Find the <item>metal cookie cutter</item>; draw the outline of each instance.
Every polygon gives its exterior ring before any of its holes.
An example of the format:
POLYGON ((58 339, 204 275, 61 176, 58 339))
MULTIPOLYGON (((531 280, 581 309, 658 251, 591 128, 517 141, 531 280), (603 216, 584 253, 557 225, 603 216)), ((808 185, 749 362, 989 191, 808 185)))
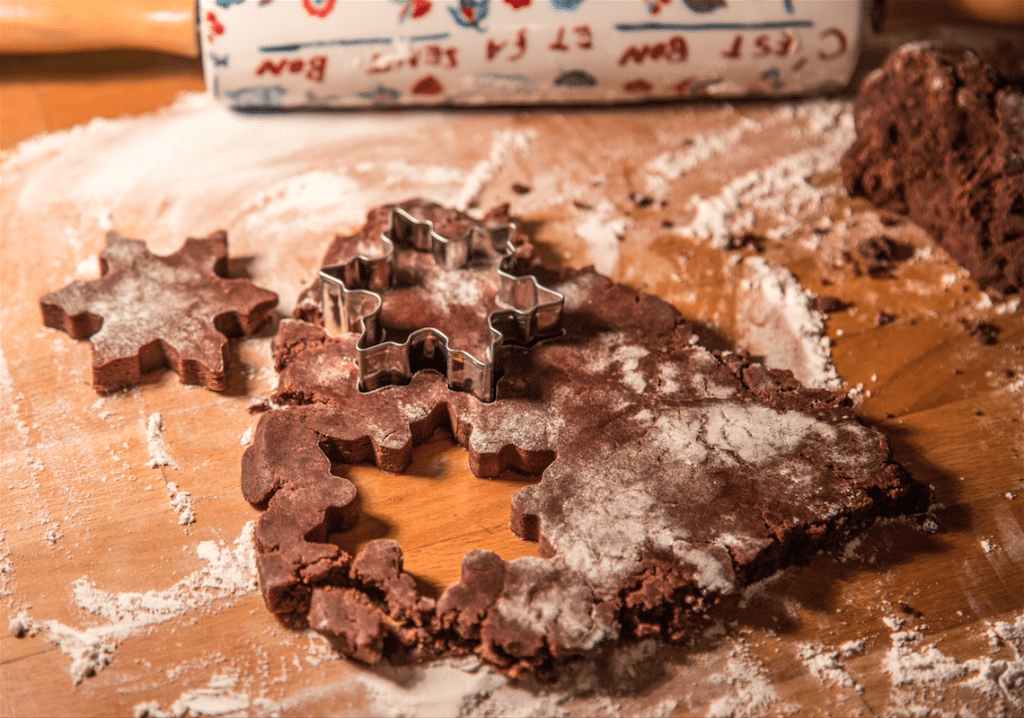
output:
POLYGON ((513 272, 515 261, 515 224, 507 224, 491 228, 474 226, 464 237, 446 238, 434 231, 432 222, 418 219, 399 208, 392 211, 390 229, 381 235, 382 253, 379 257, 356 256, 342 264, 326 266, 320 270, 322 315, 325 330, 331 337, 347 333, 361 333, 356 345, 360 391, 372 391, 386 386, 405 384, 419 371, 431 369, 445 376, 450 389, 470 393, 484 403, 494 402, 499 375, 495 368, 495 357, 505 344, 528 346, 540 340, 561 335, 564 298, 561 294, 540 285, 532 275, 516 276, 513 272), (502 255, 498 268, 499 282, 497 301, 502 308, 489 314, 488 323, 492 339, 484 361, 464 351, 449 348, 449 337, 434 327, 417 329, 402 343, 386 341, 379 317, 383 301, 382 294, 392 285, 392 266, 396 244, 431 254, 438 265, 450 270, 465 267, 474 239, 488 241, 491 248, 502 255))

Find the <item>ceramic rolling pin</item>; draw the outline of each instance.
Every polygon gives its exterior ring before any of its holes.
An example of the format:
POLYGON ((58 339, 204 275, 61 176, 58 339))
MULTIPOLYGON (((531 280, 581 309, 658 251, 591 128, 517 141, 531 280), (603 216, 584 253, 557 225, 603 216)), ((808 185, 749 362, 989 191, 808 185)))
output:
MULTIPOLYGON (((138 47, 201 56, 207 85, 214 96, 237 108, 343 107, 415 104, 447 105, 624 102, 699 96, 793 95, 827 91, 845 86, 855 70, 865 12, 890 11, 907 0, 733 0, 197 0, 0 0, 4 52, 55 51, 109 47, 138 47)), ((1022 0, 945 0, 965 7, 969 16, 986 21, 1020 22, 1024 7, 1022 0)))

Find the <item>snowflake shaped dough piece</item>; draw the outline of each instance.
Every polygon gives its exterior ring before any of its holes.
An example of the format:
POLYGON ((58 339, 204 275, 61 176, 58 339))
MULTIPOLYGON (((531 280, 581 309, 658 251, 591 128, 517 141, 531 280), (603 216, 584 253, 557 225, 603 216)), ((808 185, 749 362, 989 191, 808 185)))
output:
POLYGON ((151 254, 144 243, 112 231, 106 235, 106 246, 99 256, 102 277, 91 281, 76 281, 39 299, 45 326, 63 330, 76 339, 90 339, 93 349, 92 384, 97 391, 106 392, 140 383, 145 372, 166 366, 176 372, 184 384, 198 384, 218 392, 226 389, 225 354, 228 336, 250 336, 269 320, 269 313, 277 304, 277 295, 244 279, 227 279, 227 236, 222 230, 202 239, 189 238, 179 250, 165 257, 151 254))

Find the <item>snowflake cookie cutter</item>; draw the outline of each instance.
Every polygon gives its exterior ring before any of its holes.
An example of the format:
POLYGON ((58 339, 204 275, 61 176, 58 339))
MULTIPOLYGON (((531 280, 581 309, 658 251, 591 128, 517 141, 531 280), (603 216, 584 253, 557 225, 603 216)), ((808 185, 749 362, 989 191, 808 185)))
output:
POLYGON ((372 391, 388 386, 408 384, 416 373, 430 368, 445 377, 449 389, 469 393, 485 404, 494 402, 499 374, 494 361, 505 344, 525 346, 562 335, 563 295, 540 284, 532 274, 514 274, 516 225, 509 223, 493 227, 474 226, 463 237, 449 238, 436 233, 430 220, 420 220, 398 207, 392 211, 390 229, 379 236, 384 251, 377 258, 359 254, 342 264, 325 266, 318 272, 321 280, 321 307, 324 329, 331 337, 354 332, 360 335, 356 345, 360 391, 372 391), (451 349, 449 336, 432 326, 414 330, 404 342, 387 341, 380 317, 384 294, 392 285, 392 269, 396 244, 431 254, 436 264, 448 270, 461 269, 468 263, 474 239, 502 255, 498 265, 499 285, 496 299, 500 308, 487 316, 491 339, 484 361, 463 350, 451 349))

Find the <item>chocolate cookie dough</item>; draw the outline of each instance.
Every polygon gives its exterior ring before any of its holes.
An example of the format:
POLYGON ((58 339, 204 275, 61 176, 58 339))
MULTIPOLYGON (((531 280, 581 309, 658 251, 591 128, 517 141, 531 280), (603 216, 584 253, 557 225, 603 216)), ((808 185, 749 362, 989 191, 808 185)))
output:
POLYGON ((45 326, 63 330, 76 339, 90 338, 93 350, 92 375, 94 389, 103 392, 138 384, 146 372, 166 365, 179 374, 182 382, 220 391, 226 389, 225 366, 226 336, 250 336, 269 320, 269 312, 277 305, 277 295, 243 279, 227 279, 227 234, 218 231, 204 239, 189 238, 179 251, 164 257, 152 255, 142 241, 130 239, 112 231, 106 236, 106 246, 100 255, 101 279, 74 282, 39 299, 45 326))
POLYGON ((854 107, 857 140, 842 159, 843 180, 850 195, 863 195, 879 207, 906 214, 925 229, 984 287, 1010 294, 1024 289, 1024 40, 997 51, 998 63, 987 63, 976 52, 960 47, 913 44, 898 49, 865 81, 854 107))
MULTIPOLYGON (((552 665, 567 657, 590 654, 621 638, 655 635, 682 641, 699 629, 720 597, 823 549, 834 548, 880 517, 923 509, 927 496, 890 460, 888 443, 880 433, 859 423, 845 394, 804 388, 786 371, 770 370, 742 355, 713 353, 700 346, 678 311, 657 297, 639 294, 589 269, 552 273, 533 267, 541 282, 565 295, 564 336, 527 349, 511 348, 493 404, 448 389, 439 374, 417 373, 409 384, 361 394, 356 387, 355 336, 328 337, 314 321, 285 320, 273 344, 280 382, 273 401, 287 406, 263 413, 243 461, 241 483, 245 499, 264 510, 255 532, 261 588, 268 608, 325 634, 341 652, 364 661, 413 660, 472 651, 513 674, 552 665), (435 600, 420 594, 402 567, 402 551, 394 541, 376 540, 353 558, 327 539, 358 522, 354 487, 345 477, 345 465, 370 459, 388 471, 401 471, 411 460, 412 448, 445 427, 467 451, 473 475, 492 478, 507 469, 541 475, 541 482, 521 489, 511 501, 510 528, 518 537, 539 542, 539 556, 506 561, 488 551, 472 550, 463 557, 461 579, 435 600)), ((404 210, 455 227, 471 219, 420 201, 403 205, 404 210)), ((382 228, 380 211, 373 212, 364 231, 334 243, 327 261, 382 228)), ((440 300, 429 287, 411 288, 395 301, 421 307, 440 300)), ((470 291, 483 293, 478 312, 487 311, 489 286, 479 284, 470 291)))

